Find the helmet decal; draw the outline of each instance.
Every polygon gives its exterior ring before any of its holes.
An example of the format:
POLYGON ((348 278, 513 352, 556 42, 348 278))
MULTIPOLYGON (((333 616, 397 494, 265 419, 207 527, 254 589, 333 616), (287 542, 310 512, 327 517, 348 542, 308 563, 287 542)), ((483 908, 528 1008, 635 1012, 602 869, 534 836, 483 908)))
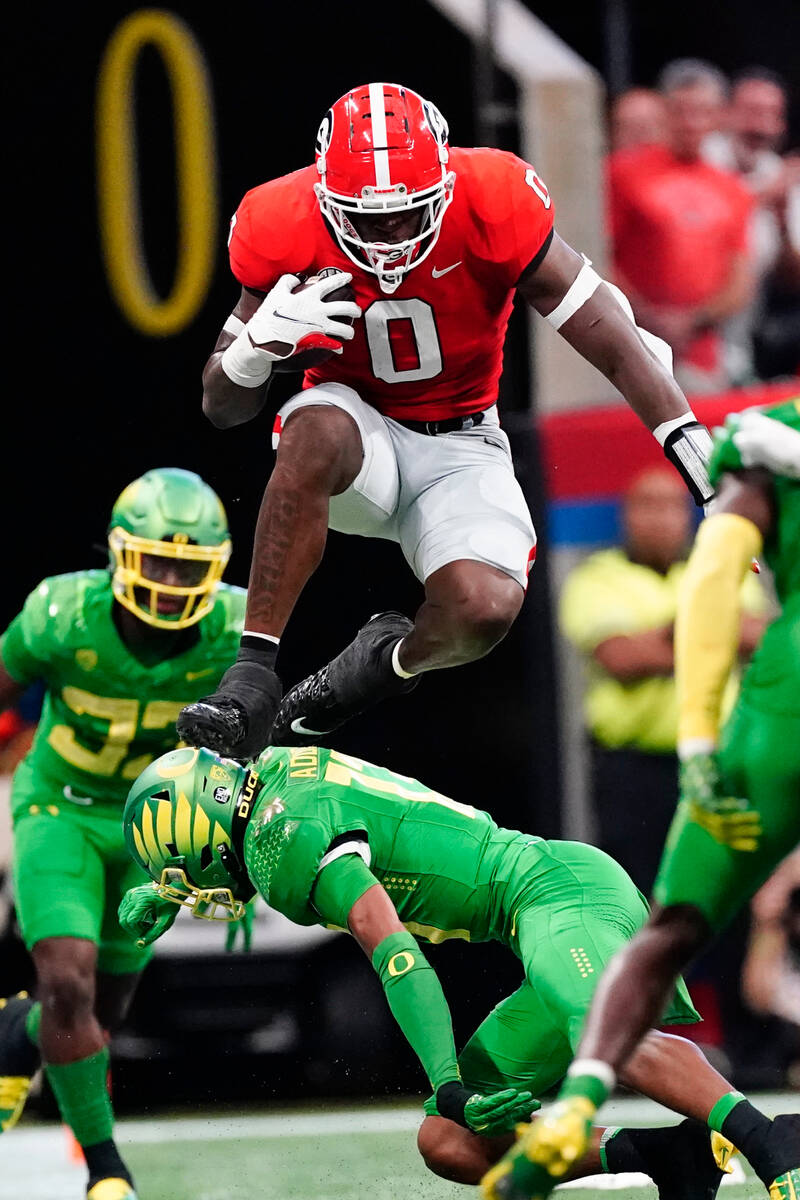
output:
POLYGON ((422 109, 428 124, 444 156, 439 158, 443 162, 448 161, 449 155, 448 145, 449 129, 448 124, 438 108, 432 102, 422 99, 422 109))
POLYGON ((334 116, 333 109, 329 109, 323 118, 320 124, 317 135, 316 144, 316 154, 318 158, 319 168, 322 173, 325 169, 325 156, 332 140, 334 116))

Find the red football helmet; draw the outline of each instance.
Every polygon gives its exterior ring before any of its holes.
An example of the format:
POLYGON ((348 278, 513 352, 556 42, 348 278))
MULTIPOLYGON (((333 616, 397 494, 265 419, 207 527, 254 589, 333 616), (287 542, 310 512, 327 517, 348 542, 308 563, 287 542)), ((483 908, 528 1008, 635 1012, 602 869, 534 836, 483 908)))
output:
POLYGON ((355 264, 377 275, 382 291, 395 292, 406 272, 423 261, 437 240, 446 209, 452 198, 456 174, 446 169, 449 156, 447 123, 434 105, 411 90, 395 84, 373 83, 351 90, 334 104, 322 121, 317 138, 316 162, 321 181, 314 186, 323 216, 327 219, 341 248, 355 264), (419 230, 414 236, 398 242, 367 241, 358 232, 353 216, 421 209, 419 230))

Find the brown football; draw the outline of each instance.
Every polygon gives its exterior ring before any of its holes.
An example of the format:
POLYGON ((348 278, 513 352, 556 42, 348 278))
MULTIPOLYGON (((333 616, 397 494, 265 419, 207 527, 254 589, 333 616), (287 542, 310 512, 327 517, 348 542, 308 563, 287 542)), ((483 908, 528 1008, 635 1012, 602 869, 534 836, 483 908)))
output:
MULTIPOLYGON (((310 349, 300 351, 286 359, 275 362, 272 367, 273 372, 301 372, 316 367, 333 356, 334 352, 330 350, 320 349, 310 349)), ((355 301, 355 293, 352 285, 348 283, 333 291, 328 293, 324 300, 338 300, 355 301)), ((336 268, 326 268, 313 275, 305 278, 291 291, 298 292, 303 290, 326 275, 336 273, 336 268)), ((350 324, 354 322, 349 318, 338 318, 350 324)))

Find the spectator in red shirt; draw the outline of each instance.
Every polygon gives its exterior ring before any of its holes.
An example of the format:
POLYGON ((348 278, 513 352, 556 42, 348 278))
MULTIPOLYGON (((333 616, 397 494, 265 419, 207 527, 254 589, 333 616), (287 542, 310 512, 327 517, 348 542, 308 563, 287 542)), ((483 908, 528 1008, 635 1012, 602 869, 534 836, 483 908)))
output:
POLYGON ((663 145, 645 145, 611 154, 609 162, 609 206, 616 280, 630 299, 639 325, 664 338, 674 348, 676 376, 684 389, 691 392, 716 391, 728 385, 720 325, 750 302, 753 288, 748 239, 751 197, 737 178, 708 164, 702 156, 703 141, 719 124, 726 93, 726 80, 713 66, 694 60, 679 60, 666 67, 658 83, 667 107, 667 142, 663 145))

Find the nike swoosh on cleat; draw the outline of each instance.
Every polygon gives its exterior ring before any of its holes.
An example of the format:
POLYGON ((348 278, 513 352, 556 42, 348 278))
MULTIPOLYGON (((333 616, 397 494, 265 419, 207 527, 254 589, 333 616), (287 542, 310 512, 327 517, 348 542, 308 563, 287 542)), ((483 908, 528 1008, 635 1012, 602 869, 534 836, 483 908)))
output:
POLYGON ((309 736, 320 736, 323 732, 306 727, 303 722, 303 718, 296 718, 291 721, 290 727, 293 732, 309 736))
POLYGON ((445 268, 440 270, 433 266, 431 274, 433 278, 437 279, 445 275, 460 265, 463 260, 459 260, 459 261, 445 268))

